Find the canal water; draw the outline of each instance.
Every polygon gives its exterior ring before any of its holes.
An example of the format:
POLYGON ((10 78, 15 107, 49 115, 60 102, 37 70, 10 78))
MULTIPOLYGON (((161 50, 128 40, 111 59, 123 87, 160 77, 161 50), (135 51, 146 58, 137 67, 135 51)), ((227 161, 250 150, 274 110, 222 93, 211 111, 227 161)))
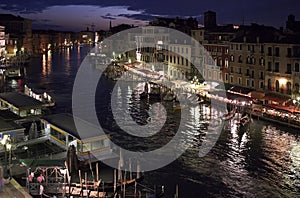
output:
MULTIPOLYGON (((300 197, 300 142, 299 131, 272 123, 253 119, 243 134, 239 132, 234 119, 225 126, 218 141, 211 151, 205 157, 199 158, 198 153, 202 142, 205 138, 205 134, 210 132, 205 128, 205 123, 209 121, 212 110, 203 104, 194 108, 191 114, 194 118, 188 124, 195 127, 190 129, 189 133, 191 147, 180 157, 172 163, 155 171, 146 172, 143 183, 150 187, 157 185, 165 185, 166 197, 174 197, 176 184, 178 184, 179 192, 179 197, 300 197)), ((21 90, 24 84, 34 84, 37 88, 46 90, 53 97, 57 104, 53 113, 72 112, 71 103, 73 84, 78 68, 91 47, 84 46, 66 49, 46 54, 42 58, 34 59, 27 69, 27 76, 21 80, 12 80, 5 82, 7 89, 21 90)), ((114 121, 109 104, 112 89, 115 83, 103 77, 99 81, 100 86, 95 97, 102 98, 96 101, 98 116, 102 126, 108 130, 114 142, 132 150, 150 150, 162 146, 172 138, 178 126, 178 120, 180 120, 180 111, 168 111, 168 120, 158 135, 154 136, 146 141, 135 141, 129 135, 127 139, 114 121)), ((141 124, 145 124, 149 116, 145 110, 151 105, 151 101, 141 101, 129 88, 121 92, 128 100, 132 117, 141 124)), ((165 103, 165 109, 171 109, 172 105, 165 103)))

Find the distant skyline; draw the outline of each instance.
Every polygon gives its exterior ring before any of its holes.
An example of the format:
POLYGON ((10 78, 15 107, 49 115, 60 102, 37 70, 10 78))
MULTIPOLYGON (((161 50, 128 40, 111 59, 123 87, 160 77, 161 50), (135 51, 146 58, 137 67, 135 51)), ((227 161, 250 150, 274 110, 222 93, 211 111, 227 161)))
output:
POLYGON ((198 19, 199 24, 203 24, 203 13, 208 10, 216 11, 217 15, 217 24, 242 24, 244 20, 244 24, 256 23, 277 27, 285 27, 285 23, 289 14, 295 14, 296 20, 300 20, 300 12, 299 14, 300 2, 297 0, 254 0, 250 1, 242 0, 230 0, 226 1, 212 0, 207 1, 183 0, 179 1, 173 0, 154 0, 150 1, 140 0, 112 0, 108 1, 100 0, 41 0, 37 1, 9 0, 0 0, 0 13, 8 13, 21 16, 33 20, 33 29, 48 29, 78 31, 85 30, 88 26, 90 29, 93 23, 96 31, 101 29, 108 30, 110 20, 113 26, 124 23, 138 26, 145 25, 155 17, 194 17, 198 19))

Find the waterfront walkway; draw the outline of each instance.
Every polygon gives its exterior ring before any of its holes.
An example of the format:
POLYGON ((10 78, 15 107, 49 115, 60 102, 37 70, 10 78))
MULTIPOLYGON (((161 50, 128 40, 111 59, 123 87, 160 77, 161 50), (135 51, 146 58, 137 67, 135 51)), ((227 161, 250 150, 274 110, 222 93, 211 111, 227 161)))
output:
MULTIPOLYGON (((228 93, 226 91, 227 98, 221 97, 217 94, 219 90, 209 87, 209 89, 205 88, 205 87, 188 82, 183 86, 180 85, 174 81, 171 81, 172 86, 166 86, 171 89, 174 84, 176 88, 180 88, 182 92, 190 92, 199 95, 199 97, 202 97, 219 101, 238 106, 248 106, 249 110, 250 110, 252 115, 259 118, 269 121, 274 122, 291 127, 295 128, 300 129, 300 113, 299 109, 293 106, 286 106, 266 105, 262 105, 254 104, 253 100, 250 96, 246 96, 236 95, 232 93, 228 93), (229 94, 232 97, 228 97, 229 94)), ((154 83, 163 84, 158 82, 159 77, 159 72, 150 71, 143 67, 139 65, 135 64, 127 64, 123 65, 126 70, 143 77, 147 77, 147 79, 154 83)))
POLYGON ((0 191, 0 198, 32 198, 32 197, 27 191, 25 187, 23 187, 13 179, 11 179, 9 183, 4 185, 0 191))

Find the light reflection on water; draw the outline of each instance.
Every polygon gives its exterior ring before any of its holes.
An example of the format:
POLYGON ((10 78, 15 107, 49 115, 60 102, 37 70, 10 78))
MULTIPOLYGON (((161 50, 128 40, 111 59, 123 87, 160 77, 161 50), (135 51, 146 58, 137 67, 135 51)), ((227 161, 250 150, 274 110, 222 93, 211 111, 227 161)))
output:
MULTIPOLYGON (((182 143, 192 145, 179 159, 164 168, 146 173, 145 183, 152 187, 156 184, 165 185, 167 197, 172 197, 175 192, 175 185, 179 184, 179 197, 300 197, 300 140, 298 131, 283 127, 263 121, 253 120, 248 128, 241 133, 234 119, 226 124, 218 142, 206 157, 198 158, 199 147, 205 139, 207 133, 214 133, 213 129, 209 129, 206 124, 218 117, 218 111, 205 105, 200 105, 190 109, 189 113, 190 119, 186 126, 186 131, 190 139, 182 143)), ((71 100, 72 86, 78 68, 88 49, 84 48, 75 48, 59 51, 36 60, 27 70, 28 75, 23 83, 32 83, 47 90, 57 102, 56 112, 71 112, 71 100)), ((130 146, 127 141, 133 141, 130 137, 124 139, 117 126, 116 127, 107 113, 111 109, 107 104, 110 99, 110 90, 115 84, 105 79, 101 79, 102 85, 106 87, 99 90, 98 97, 102 99, 97 103, 99 112, 104 115, 97 115, 103 120, 103 124, 111 131, 117 140, 126 144, 133 149, 140 150, 145 149, 147 142, 153 149, 163 145, 171 139, 176 131, 180 117, 180 112, 171 111, 172 104, 165 104, 165 108, 170 110, 167 124, 158 135, 144 142, 136 142, 130 146)), ((141 122, 147 122, 148 115, 145 111, 151 104, 141 101, 128 86, 126 90, 120 90, 120 94, 125 94, 126 100, 130 105, 130 114, 141 122)), ((20 89, 21 80, 17 83, 11 81, 7 83, 13 89, 20 89)), ((218 125, 217 121, 212 124, 218 125)))

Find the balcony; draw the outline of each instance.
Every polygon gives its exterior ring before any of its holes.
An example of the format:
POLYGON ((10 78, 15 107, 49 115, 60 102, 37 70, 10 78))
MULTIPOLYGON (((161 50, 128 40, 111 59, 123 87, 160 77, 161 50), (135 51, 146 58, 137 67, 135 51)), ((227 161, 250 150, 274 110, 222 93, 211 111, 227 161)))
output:
POLYGON ((292 75, 298 77, 300 77, 300 72, 292 72, 292 75))

